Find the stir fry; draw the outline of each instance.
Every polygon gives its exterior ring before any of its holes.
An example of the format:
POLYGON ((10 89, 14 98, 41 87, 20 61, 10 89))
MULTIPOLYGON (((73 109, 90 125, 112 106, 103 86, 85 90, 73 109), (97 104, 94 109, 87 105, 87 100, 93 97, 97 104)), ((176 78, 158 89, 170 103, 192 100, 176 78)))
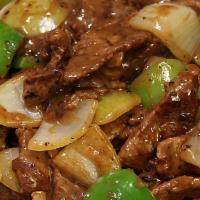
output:
POLYGON ((200 0, 194 0, 42 0, 0 0, 0 200, 196 200, 200 199, 200 72, 200 0))

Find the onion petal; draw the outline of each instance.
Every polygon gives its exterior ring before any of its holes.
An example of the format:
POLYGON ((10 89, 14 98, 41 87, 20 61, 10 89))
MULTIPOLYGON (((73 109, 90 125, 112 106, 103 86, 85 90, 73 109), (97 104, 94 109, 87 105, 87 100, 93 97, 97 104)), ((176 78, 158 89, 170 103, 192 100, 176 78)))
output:
POLYGON ((65 19, 68 14, 68 8, 64 6, 61 6, 57 0, 41 0, 43 1, 37 0, 21 0, 19 1, 15 1, 10 4, 4 8, 2 12, 0 12, 0 17, 2 21, 12 27, 22 31, 29 36, 47 32, 52 30, 59 26, 65 19))
POLYGON ((17 148, 9 148, 11 149, 6 149, 2 151, 0 151, 0 176, 1 174, 0 182, 12 190, 19 192, 19 184, 16 175, 12 169, 12 161, 18 157, 19 155, 19 149, 17 148))
POLYGON ((66 112, 62 120, 62 121, 57 122, 53 123, 46 122, 48 121, 43 121, 40 126, 36 133, 30 141, 28 147, 30 150, 41 151, 51 150, 65 146, 79 138, 86 133, 87 130, 93 119, 97 105, 97 101, 95 100, 87 99, 89 100, 84 100, 80 103, 79 107, 73 110, 69 111, 66 112))
POLYGON ((183 149, 181 153, 181 159, 188 163, 189 163, 196 166, 200 168, 200 145, 199 147, 200 141, 200 136, 197 132, 197 134, 188 135, 188 138, 186 142, 183 146, 183 149))
POLYGON ((171 51, 175 56, 181 60, 186 62, 190 62, 193 58, 196 51, 200 44, 200 23, 197 14, 189 7, 182 5, 170 3, 161 3, 159 4, 152 4, 145 7, 141 10, 130 20, 130 24, 135 28, 145 30, 150 32, 156 35, 171 51))
POLYGON ((94 183, 99 177, 104 175, 112 171, 120 168, 120 164, 119 159, 113 147, 105 133, 101 130, 99 126, 93 124, 89 129, 85 135, 78 140, 67 146, 54 158, 54 162, 62 171, 78 180, 84 185, 88 186, 94 183))
POLYGON ((27 108, 24 103, 22 93, 23 95, 23 84, 25 77, 26 76, 20 75, 22 76, 17 76, 7 81, 1 85, 0 86, 0 125, 3 125, 7 127, 17 128, 21 126, 30 127, 34 127, 38 126, 41 120, 41 113, 38 111, 32 111, 27 108))

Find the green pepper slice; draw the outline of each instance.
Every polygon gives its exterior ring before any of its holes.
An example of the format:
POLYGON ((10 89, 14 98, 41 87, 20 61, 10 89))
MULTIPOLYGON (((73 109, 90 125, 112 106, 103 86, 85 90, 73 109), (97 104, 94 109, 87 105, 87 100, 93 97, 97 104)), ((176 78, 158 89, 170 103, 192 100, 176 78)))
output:
POLYGON ((123 170, 118 170, 110 173, 107 175, 102 177, 93 185, 85 196, 84 200, 155 200, 150 191, 142 184, 141 185, 141 180, 129 169, 121 169, 123 170))
POLYGON ((22 35, 7 25, 1 22, 0 23, 0 76, 4 77, 7 73, 9 69, 9 67, 16 52, 19 47, 21 42, 23 38, 22 35))
POLYGON ((144 69, 144 70, 132 83, 130 87, 130 90, 134 92, 140 96, 142 101, 143 105, 148 108, 160 102, 161 98, 164 96, 165 92, 165 86, 164 88, 165 83, 173 81, 177 76, 182 71, 186 70, 186 65, 181 62, 181 61, 174 59, 162 59, 164 60, 156 64, 154 64, 144 69))

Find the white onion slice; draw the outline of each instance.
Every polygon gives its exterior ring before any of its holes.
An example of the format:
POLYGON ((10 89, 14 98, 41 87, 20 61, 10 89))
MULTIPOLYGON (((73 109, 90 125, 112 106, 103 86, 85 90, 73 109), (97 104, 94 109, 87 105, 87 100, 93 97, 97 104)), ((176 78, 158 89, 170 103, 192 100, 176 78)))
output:
POLYGON ((30 127, 34 127, 38 126, 41 120, 41 113, 38 111, 30 111, 25 105, 22 94, 23 94, 23 84, 25 77, 26 76, 20 75, 22 76, 17 76, 7 81, 1 85, 0 86, 0 125, 3 125, 9 127, 16 128, 21 126, 30 127))
POLYGON ((43 121, 41 125, 34 136, 33 137, 29 142, 28 148, 31 150, 40 151, 51 150, 62 147, 69 144, 73 142, 77 139, 84 135, 92 121, 94 116, 97 105, 97 101, 95 100, 87 99, 89 100, 84 100, 80 103, 79 107, 71 111, 67 111, 64 117, 63 118, 62 122, 55 122, 54 124, 43 121))
POLYGON ((19 155, 19 149, 17 148, 9 148, 11 149, 6 149, 2 151, 0 151, 0 173, 1 175, 0 182, 12 190, 19 192, 19 184, 16 175, 12 169, 12 161, 18 157, 19 155))
POLYGON ((88 186, 96 182, 99 177, 104 175, 110 172, 120 168, 120 164, 119 159, 113 147, 105 133, 101 130, 99 126, 95 125, 91 125, 89 129, 85 135, 78 140, 68 145, 62 150, 60 152, 53 160, 54 162, 63 172, 79 181, 82 185, 88 186))
POLYGON ((0 13, 0 19, 5 23, 12 27, 22 31, 29 36, 47 32, 52 30, 59 26, 65 19, 68 14, 68 8, 65 6, 61 6, 59 2, 60 1, 54 0, 21 0, 19 1, 14 1, 8 5, 4 7, 0 13))
POLYGON ((183 147, 183 151, 181 153, 181 159, 188 163, 189 163, 196 166, 200 168, 200 145, 199 147, 200 143, 200 135, 198 134, 193 135, 189 136, 186 142, 183 147))
POLYGON ((145 7, 141 10, 130 20, 130 24, 135 28, 145 30, 150 32, 156 35, 171 51, 176 57, 186 62, 190 62, 193 57, 195 52, 200 44, 200 23, 197 14, 189 7, 182 5, 170 3, 163 3, 159 4, 153 4, 145 7))

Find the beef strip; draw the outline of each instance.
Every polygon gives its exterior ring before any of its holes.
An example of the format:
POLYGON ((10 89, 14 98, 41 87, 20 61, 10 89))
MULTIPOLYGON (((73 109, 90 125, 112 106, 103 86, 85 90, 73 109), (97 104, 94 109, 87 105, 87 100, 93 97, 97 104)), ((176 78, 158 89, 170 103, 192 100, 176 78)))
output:
POLYGON ((32 199, 26 196, 24 196, 11 190, 5 186, 1 184, 0 185, 0 199, 3 200, 28 200, 32 199))
POLYGON ((9 131, 10 130, 6 127, 2 126, 0 126, 0 151, 6 148, 7 147, 6 140, 7 135, 9 131))
POLYGON ((152 189, 152 192, 156 199, 157 200, 182 200, 186 198, 193 198, 200 197, 200 178, 194 178, 190 176, 183 176, 172 179, 161 184, 152 189))
POLYGON ((106 88, 95 88, 93 89, 81 89, 77 90, 72 94, 68 93, 70 94, 59 95, 55 97, 57 98, 52 99, 48 106, 47 107, 46 111, 44 113, 44 119, 49 122, 52 122, 59 121, 67 111, 68 110, 74 109, 78 107, 79 104, 82 99, 97 99, 108 91, 106 88))
POLYGON ((98 89, 107 89, 108 91, 113 90, 126 90, 127 88, 127 84, 123 81, 117 80, 113 80, 106 76, 100 71, 97 72, 87 77, 83 78, 79 80, 76 87, 81 88, 91 88, 95 90, 98 89))
POLYGON ((192 65, 192 68, 188 71, 180 73, 176 79, 174 83, 171 83, 167 91, 165 96, 159 104, 155 106, 142 122, 138 131, 134 136, 130 136, 120 151, 119 155, 123 164, 133 168, 140 169, 144 168, 148 161, 152 156, 159 141, 163 139, 178 135, 183 134, 189 129, 193 126, 194 121, 198 105, 197 95, 198 83, 198 78, 199 70, 196 66, 194 70, 192 65))
POLYGON ((57 61, 57 62, 62 58, 60 57, 66 56, 64 57, 70 56, 71 50, 70 52, 71 44, 71 38, 69 34, 69 33, 64 31, 59 28, 58 28, 54 30, 43 34, 38 36, 29 37, 25 38, 19 49, 17 53, 19 57, 20 55, 25 56, 23 55, 30 56, 34 56, 38 58, 41 62, 49 62, 52 57, 54 57, 54 62, 57 61))
POLYGON ((159 56, 166 57, 166 58, 171 56, 170 52, 169 51, 161 42, 158 38, 154 37, 152 37, 152 39, 144 45, 141 46, 137 51, 131 50, 124 55, 124 59, 122 64, 123 70, 124 68, 122 79, 128 82, 130 82, 132 81, 141 73, 149 59, 153 56, 159 56))
POLYGON ((71 49, 71 40, 69 34, 59 29, 50 32, 39 37, 37 37, 31 40, 33 42, 28 42, 25 49, 32 54, 38 53, 39 55, 43 54, 49 57, 48 62, 45 66, 40 66, 34 69, 27 70, 27 78, 24 82, 24 89, 23 96, 25 101, 28 106, 37 105, 44 102, 50 96, 59 88, 62 82, 63 73, 59 66, 62 60, 69 56, 71 49), (41 53, 41 51, 45 51, 41 53))
POLYGON ((61 175, 61 173, 56 169, 54 170, 53 181, 53 195, 51 200, 59 200, 63 199, 70 200, 82 200, 84 195, 84 190, 77 185, 73 183, 69 180, 61 175))
POLYGON ((34 152, 27 149, 27 145, 29 140, 33 135, 35 130, 31 129, 19 128, 21 129, 17 129, 17 134, 19 139, 20 147, 20 152, 19 157, 14 160, 13 159, 12 166, 13 170, 15 171, 21 188, 21 193, 26 194, 30 194, 35 191, 48 191, 50 188, 50 169, 48 165, 48 161, 45 152, 34 152))
POLYGON ((49 97, 53 95, 60 86, 62 84, 62 80, 63 76, 62 70, 58 69, 53 69, 44 67, 38 67, 37 69, 33 70, 32 69, 33 73, 24 81, 24 86, 23 97, 27 106, 31 107, 32 106, 40 105, 40 104, 45 102, 49 97))
POLYGON ((184 136, 175 137, 164 140, 158 144, 157 148, 157 152, 158 164, 156 165, 157 171, 162 177, 167 178, 173 178, 181 175, 188 174, 199 174, 200 170, 194 166, 186 163, 180 158, 180 154, 182 150, 182 146, 185 142, 187 138, 187 136, 183 135, 184 136))
POLYGON ((65 29, 70 27, 73 31, 74 33, 76 38, 78 38, 84 33, 96 26, 100 23, 106 18, 110 15, 111 7, 111 0, 75 0, 71 7, 71 11, 69 16, 64 26, 65 29))
POLYGON ((82 35, 80 41, 75 45, 74 49, 74 53, 73 57, 69 61, 69 63, 65 66, 64 73, 64 78, 65 84, 68 84, 88 75, 97 70, 107 62, 111 59, 116 52, 126 52, 131 49, 136 49, 146 42, 147 40, 151 38, 151 34, 141 31, 137 31, 132 28, 125 22, 118 20, 114 20, 106 23, 103 26, 96 29, 88 32, 82 35))

